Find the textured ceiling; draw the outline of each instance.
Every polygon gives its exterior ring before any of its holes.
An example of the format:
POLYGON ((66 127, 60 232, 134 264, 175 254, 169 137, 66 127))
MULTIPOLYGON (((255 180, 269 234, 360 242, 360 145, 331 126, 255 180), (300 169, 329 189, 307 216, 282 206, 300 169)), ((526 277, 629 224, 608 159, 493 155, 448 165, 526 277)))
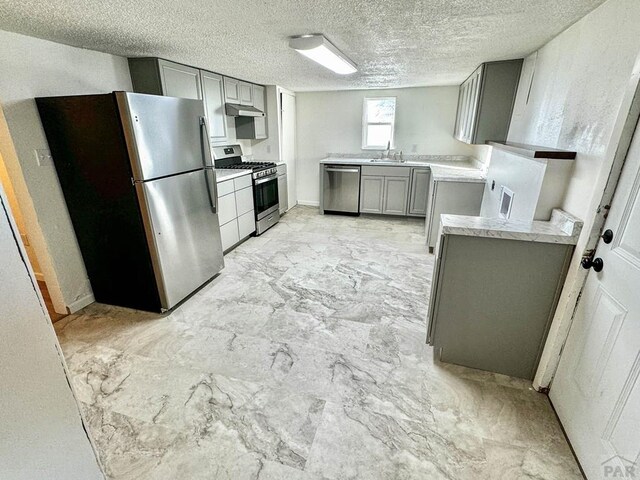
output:
POLYGON ((297 91, 458 84, 482 61, 521 57, 533 51, 603 2, 599 0, 256 0, 201 1, 185 0, 0 0, 0 28, 75 46, 126 56, 158 56, 259 83, 281 85, 297 91), (289 49, 287 37, 306 33, 323 33, 358 65, 359 72, 347 77, 338 76, 289 49))

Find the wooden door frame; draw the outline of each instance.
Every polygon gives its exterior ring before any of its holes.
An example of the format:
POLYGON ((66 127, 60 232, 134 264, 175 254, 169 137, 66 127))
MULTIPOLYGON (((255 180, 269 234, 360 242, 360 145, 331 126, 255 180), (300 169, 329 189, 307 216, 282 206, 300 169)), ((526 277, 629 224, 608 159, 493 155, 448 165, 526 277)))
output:
MULTIPOLYGON (((56 313, 69 314, 47 245, 45 238, 40 226, 35 208, 23 175, 22 170, 4 113, 2 104, 0 101, 0 153, 6 166, 24 220, 27 235, 36 255, 56 313)), ((28 266, 32 272, 31 265, 28 266)))
POLYGON ((582 268, 580 264, 583 255, 589 255, 596 248, 608 214, 634 134, 640 118, 640 54, 637 57, 620 106, 597 182, 593 191, 599 194, 594 196, 589 211, 594 212, 592 217, 585 219, 584 229, 574 254, 558 305, 533 383, 534 388, 540 391, 548 391, 559 364, 561 355, 569 333, 580 297, 589 271, 582 268))

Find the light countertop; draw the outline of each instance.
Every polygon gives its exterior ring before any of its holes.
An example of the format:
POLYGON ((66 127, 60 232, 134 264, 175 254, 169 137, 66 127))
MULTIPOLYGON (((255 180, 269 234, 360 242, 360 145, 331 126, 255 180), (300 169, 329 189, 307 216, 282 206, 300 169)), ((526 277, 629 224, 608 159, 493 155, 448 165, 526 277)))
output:
POLYGON ((224 181, 240 177, 252 173, 252 170, 248 169, 244 169, 240 170, 236 169, 216 169, 216 178, 218 183, 224 181))
POLYGON ((533 242, 565 244, 572 245, 576 244, 584 222, 559 209, 553 209, 550 221, 535 221, 531 222, 498 218, 490 218, 470 216, 452 215, 445 214, 441 215, 440 234, 446 234, 527 241, 533 242))
POLYGON ((327 164, 371 166, 416 167, 428 168, 431 170, 434 180, 439 181, 466 182, 471 182, 484 183, 486 179, 485 173, 471 162, 467 160, 447 160, 448 156, 434 156, 419 160, 407 160, 406 162, 390 161, 374 161, 370 158, 355 158, 335 157, 329 156, 320 161, 320 165, 327 164))

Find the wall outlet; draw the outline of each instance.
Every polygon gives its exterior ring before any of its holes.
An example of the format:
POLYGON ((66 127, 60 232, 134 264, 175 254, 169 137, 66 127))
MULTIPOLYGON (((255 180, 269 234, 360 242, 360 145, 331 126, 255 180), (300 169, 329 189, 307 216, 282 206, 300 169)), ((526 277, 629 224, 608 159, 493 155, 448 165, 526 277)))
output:
POLYGON ((50 166, 53 164, 52 159, 51 152, 47 149, 34 149, 36 159, 38 166, 50 166))
POLYGON ((271 151, 271 145, 267 145, 266 149, 267 153, 269 153, 270 155, 271 151))
POLYGON ((412 144, 411 151, 413 153, 417 153, 417 144, 412 144))

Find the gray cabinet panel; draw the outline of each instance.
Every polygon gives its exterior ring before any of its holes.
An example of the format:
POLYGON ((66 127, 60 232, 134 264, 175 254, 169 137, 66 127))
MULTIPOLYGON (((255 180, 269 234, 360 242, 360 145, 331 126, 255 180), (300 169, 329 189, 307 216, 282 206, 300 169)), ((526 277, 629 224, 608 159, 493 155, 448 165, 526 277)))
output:
POLYGON ((160 73, 160 77, 163 88, 164 95, 182 98, 196 99, 201 100, 202 98, 199 70, 194 68, 160 59, 158 63, 160 73))
POLYGON ((384 177, 384 184, 383 207, 383 214, 392 215, 406 215, 407 211, 407 203, 409 188, 409 177, 384 177))
POLYGON ((239 82, 239 97, 241 105, 253 106, 253 93, 252 84, 245 82, 239 82))
POLYGON ((360 213, 383 213, 383 200, 385 184, 385 177, 381 176, 372 176, 364 175, 361 177, 360 196, 360 213))
POLYGON ((523 61, 522 59, 484 63, 470 75, 460 87, 459 93, 458 108, 454 132, 455 138, 468 144, 483 144, 489 141, 505 141, 508 133, 516 93, 523 61))
POLYGON ((434 355, 442 361, 532 380, 535 373, 574 246, 512 240, 451 235, 444 235, 442 241, 432 286, 432 300, 429 315, 429 341, 434 347, 434 355))
POLYGON ((235 79, 227 77, 224 77, 224 84, 225 100, 226 102, 240 104, 240 98, 239 81, 235 79))
POLYGON ((430 169, 425 169, 413 168, 411 176, 411 187, 410 192, 408 214, 412 216, 417 216, 424 217, 426 216, 430 174, 430 169))
MULTIPOLYGON (((265 87, 258 85, 252 85, 253 93, 253 106, 258 109, 265 112, 265 87)), ((266 122, 266 117, 256 117, 254 119, 255 139, 267 139, 266 122)))
POLYGON ((223 80, 221 75, 205 71, 201 71, 201 81, 206 114, 208 120, 209 134, 213 142, 220 142, 227 139, 226 117, 225 113, 223 80))
POLYGON ((429 248, 434 248, 437 242, 440 224, 440 215, 445 214, 451 214, 475 216, 479 215, 484 191, 484 183, 456 182, 442 182, 432 181, 430 184, 429 210, 426 224, 427 244, 429 248))

